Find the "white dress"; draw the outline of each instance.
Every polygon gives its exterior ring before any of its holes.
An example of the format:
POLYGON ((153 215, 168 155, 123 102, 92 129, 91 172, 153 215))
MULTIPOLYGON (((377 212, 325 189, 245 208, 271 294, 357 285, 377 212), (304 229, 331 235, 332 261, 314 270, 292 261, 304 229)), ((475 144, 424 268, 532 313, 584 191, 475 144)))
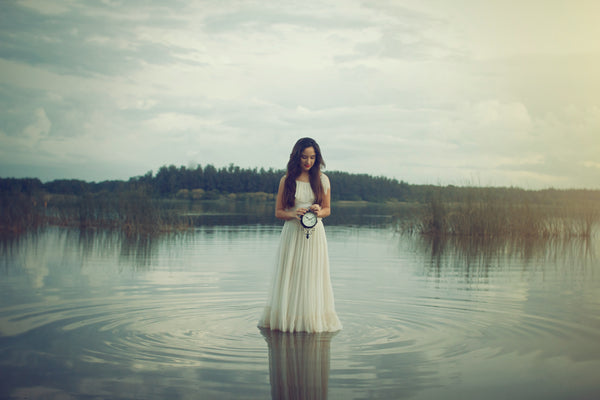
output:
MULTIPOLYGON (((333 291, 330 278, 327 242, 323 224, 320 218, 308 240, 304 229, 297 219, 287 220, 282 229, 279 248, 276 259, 276 266, 268 302, 259 321, 259 327, 286 332, 334 332, 343 328, 335 311, 333 291)), ((293 209, 301 207, 307 208, 314 203, 314 194, 309 182, 296 181, 295 205, 293 209)), ((322 173, 321 180, 326 194, 330 186, 328 178, 322 173)))

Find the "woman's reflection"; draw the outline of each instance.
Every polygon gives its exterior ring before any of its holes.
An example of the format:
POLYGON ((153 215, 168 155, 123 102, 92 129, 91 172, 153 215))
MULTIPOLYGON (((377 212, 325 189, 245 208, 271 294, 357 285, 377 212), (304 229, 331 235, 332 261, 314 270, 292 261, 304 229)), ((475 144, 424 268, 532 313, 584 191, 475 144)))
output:
POLYGON ((330 342, 337 332, 311 333, 300 332, 296 333, 290 333, 260 329, 269 346, 269 361, 271 392, 273 399, 327 399, 330 356, 330 342))

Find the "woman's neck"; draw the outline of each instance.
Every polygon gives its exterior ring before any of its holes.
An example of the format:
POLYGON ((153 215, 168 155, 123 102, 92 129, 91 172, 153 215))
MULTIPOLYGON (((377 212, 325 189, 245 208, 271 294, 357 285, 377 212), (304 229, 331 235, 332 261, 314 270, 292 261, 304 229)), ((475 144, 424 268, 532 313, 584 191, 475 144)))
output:
POLYGON ((311 181, 310 180, 310 178, 308 172, 303 171, 297 178, 298 181, 307 182, 311 181))

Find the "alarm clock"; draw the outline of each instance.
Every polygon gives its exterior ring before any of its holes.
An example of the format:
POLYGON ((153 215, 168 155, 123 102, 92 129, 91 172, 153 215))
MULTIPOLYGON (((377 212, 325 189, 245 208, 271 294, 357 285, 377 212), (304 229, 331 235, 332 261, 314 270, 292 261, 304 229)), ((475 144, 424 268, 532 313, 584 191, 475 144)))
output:
POLYGON ((300 220, 301 224, 305 229, 307 239, 308 239, 313 229, 316 225, 318 221, 317 215, 311 210, 308 210, 305 214, 301 216, 300 220))

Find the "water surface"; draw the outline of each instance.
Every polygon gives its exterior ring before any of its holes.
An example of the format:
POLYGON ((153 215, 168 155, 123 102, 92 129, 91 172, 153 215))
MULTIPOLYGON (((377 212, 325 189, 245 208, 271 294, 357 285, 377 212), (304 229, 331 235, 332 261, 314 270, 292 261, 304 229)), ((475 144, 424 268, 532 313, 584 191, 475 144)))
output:
POLYGON ((332 278, 338 314, 345 328, 336 334, 284 334, 258 330, 256 324, 267 295, 281 225, 212 225, 191 232, 130 240, 116 233, 51 228, 0 242, 0 398, 308 398, 352 399, 393 398, 425 399, 446 398, 529 399, 600 398, 600 274, 596 241, 510 242, 438 242, 400 235, 388 227, 327 226, 332 278))

